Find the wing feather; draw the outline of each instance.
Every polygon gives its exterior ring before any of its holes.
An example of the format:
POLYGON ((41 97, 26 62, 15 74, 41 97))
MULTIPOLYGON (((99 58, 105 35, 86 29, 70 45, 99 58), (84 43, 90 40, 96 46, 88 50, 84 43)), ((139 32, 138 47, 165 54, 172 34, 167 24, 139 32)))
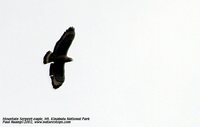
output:
POLYGON ((73 27, 71 27, 67 29, 63 34, 56 44, 54 49, 53 53, 58 56, 59 55, 66 55, 71 44, 75 36, 75 32, 73 27))
POLYGON ((50 66, 50 75, 52 83, 53 88, 57 89, 58 88, 62 85, 65 79, 64 72, 64 63, 62 62, 54 62, 56 63, 52 63, 50 66))

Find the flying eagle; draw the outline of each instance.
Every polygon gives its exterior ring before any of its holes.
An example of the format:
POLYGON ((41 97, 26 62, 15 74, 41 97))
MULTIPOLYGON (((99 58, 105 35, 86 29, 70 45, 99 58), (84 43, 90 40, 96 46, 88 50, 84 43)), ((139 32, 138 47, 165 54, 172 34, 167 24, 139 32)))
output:
POLYGON ((51 63, 49 73, 54 90, 55 89, 59 88, 63 83, 65 79, 64 70, 64 66, 65 62, 71 62, 72 60, 72 58, 68 57, 67 54, 69 48, 75 36, 75 31, 73 27, 69 27, 64 33, 58 41, 55 46, 53 52, 49 51, 46 53, 43 59, 43 62, 44 64, 51 63))

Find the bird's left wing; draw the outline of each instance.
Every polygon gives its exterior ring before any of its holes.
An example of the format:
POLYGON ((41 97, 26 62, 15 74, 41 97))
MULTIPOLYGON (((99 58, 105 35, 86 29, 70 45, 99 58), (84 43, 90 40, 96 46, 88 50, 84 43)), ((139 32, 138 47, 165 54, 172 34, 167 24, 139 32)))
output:
POLYGON ((54 62, 56 63, 52 63, 50 66, 50 76, 52 83, 53 88, 57 89, 58 88, 62 85, 65 79, 64 70, 64 63, 62 62, 54 62))

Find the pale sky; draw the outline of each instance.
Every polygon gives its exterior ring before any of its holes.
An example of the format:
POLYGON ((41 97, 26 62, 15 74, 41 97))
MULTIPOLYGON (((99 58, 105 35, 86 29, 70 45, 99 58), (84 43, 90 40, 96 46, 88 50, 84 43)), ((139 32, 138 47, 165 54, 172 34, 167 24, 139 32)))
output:
MULTIPOLYGON (((80 121, 68 125, 74 127, 200 127, 200 56, 200 0, 103 0, 99 1, 95 0, 75 0, 71 1, 63 0, 0 0, 0 40, 1 44, 0 49, 0 56, 1 60, 0 67, 0 97, 1 101, 0 108, 1 123, 3 117, 90 117, 90 121, 86 122, 80 121), (48 50, 53 50, 55 44, 66 29, 74 25, 76 34, 75 38, 68 52, 68 56, 73 58, 73 62, 65 64, 65 73, 66 79, 63 85, 59 89, 53 90, 49 76, 49 65, 43 65, 42 61, 43 57, 48 50)), ((34 124, 28 126, 53 126, 66 126, 65 124, 61 125, 47 124, 38 125, 34 124)), ((10 124, 6 127, 14 126, 18 127, 23 125, 10 124)))

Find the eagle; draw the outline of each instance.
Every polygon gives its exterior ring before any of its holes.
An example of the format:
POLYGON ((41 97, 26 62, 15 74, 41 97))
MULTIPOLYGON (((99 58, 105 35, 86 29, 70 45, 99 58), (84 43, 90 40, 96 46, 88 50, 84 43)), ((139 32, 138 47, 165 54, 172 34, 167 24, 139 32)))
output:
POLYGON ((71 62, 73 59, 67 56, 67 53, 70 46, 75 36, 75 31, 74 27, 69 27, 63 34, 59 40, 57 42, 52 53, 51 51, 46 52, 45 56, 43 58, 43 63, 46 64, 51 63, 50 65, 49 74, 53 88, 56 89, 60 87, 63 83, 65 79, 65 73, 64 66, 66 62, 71 62))

